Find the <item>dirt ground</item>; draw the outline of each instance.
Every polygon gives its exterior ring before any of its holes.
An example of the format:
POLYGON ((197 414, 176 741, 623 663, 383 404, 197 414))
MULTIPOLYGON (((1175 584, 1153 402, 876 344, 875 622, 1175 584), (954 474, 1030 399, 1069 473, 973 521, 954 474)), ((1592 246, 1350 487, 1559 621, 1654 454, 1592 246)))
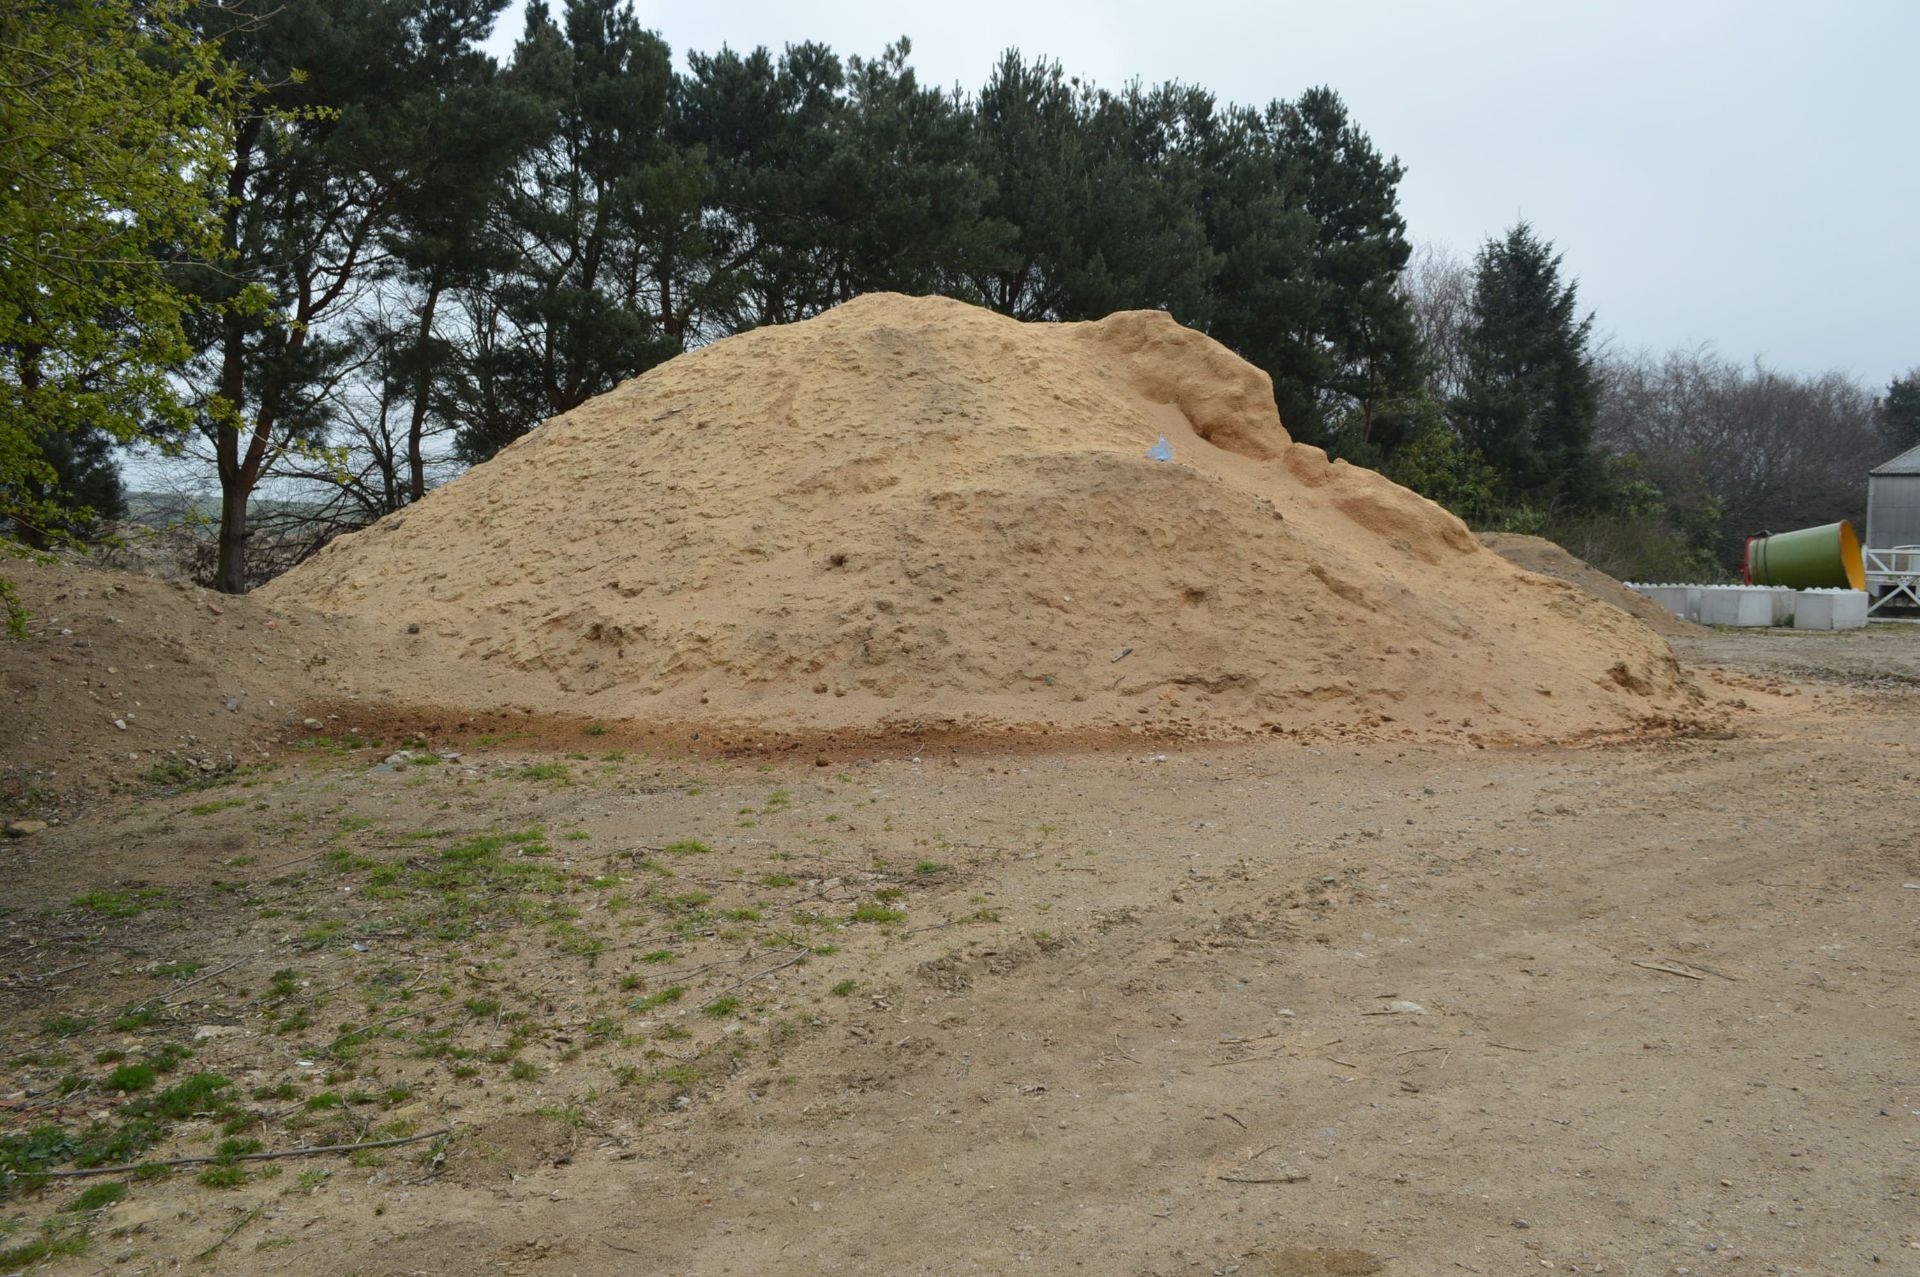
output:
POLYGON ((1674 643, 1695 678, 1746 703, 1723 734, 1600 747, 1514 750, 1293 743, 1011 755, 903 747, 825 766, 677 756, 586 724, 574 745, 500 732, 404 742, 336 721, 303 748, 200 777, 163 776, 62 808, 51 829, 6 841, 0 1012, 7 1263, 40 1271, 371 1274, 1364 1273, 1858 1274, 1920 1271, 1920 843, 1914 832, 1920 627, 1878 626, 1862 634, 1710 634, 1674 643), (38 1179, 40 1172, 198 1156, 165 1177, 38 1179), (297 1159, 251 1160, 257 1153, 392 1140, 412 1143, 297 1159))

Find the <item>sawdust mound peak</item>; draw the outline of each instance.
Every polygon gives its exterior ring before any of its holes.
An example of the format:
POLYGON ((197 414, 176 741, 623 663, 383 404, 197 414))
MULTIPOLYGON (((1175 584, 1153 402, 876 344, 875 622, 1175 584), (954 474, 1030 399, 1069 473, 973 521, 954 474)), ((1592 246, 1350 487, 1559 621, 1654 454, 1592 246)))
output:
POLYGON ((339 542, 267 588, 270 599, 420 630, 418 655, 440 670, 424 699, 455 705, 513 696, 542 711, 789 733, 951 728, 1066 733, 1129 729, 1226 737, 1270 731, 1527 741, 1670 724, 1700 704, 1662 641, 1634 620, 1566 585, 1521 571, 1482 547, 1455 517, 1387 480, 1289 440, 1264 373, 1159 312, 1126 312, 1089 324, 1023 324, 949 299, 868 295, 807 322, 757 330, 680 357, 549 423, 407 510, 339 542), (1145 455, 1164 434, 1172 462, 1145 455))

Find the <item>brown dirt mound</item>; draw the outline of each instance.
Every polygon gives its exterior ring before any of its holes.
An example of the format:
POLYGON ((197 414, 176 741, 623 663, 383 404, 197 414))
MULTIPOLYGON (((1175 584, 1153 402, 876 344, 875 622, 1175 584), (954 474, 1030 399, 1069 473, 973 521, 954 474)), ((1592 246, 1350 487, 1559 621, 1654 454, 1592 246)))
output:
POLYGON ((867 731, 893 726, 1068 732, 1116 728, 1226 736, 1275 731, 1527 740, 1668 725, 1702 706, 1661 641, 1638 622, 1563 584, 1515 570, 1440 508, 1376 475, 1290 442, 1263 373, 1158 312, 1126 312, 1092 324, 1026 325, 946 299, 873 294, 804 323, 757 330, 676 359, 551 422, 408 510, 341 540, 261 592, 270 602, 361 618, 396 634, 417 623, 410 655, 438 667, 433 687, 392 690, 446 705, 490 705, 506 691, 540 711, 797 732, 867 731), (1174 447, 1172 464, 1144 455, 1163 433, 1174 447))
POLYGON ((1704 629, 1626 587, 1617 579, 1581 560, 1554 542, 1540 537, 1511 533, 1479 533, 1482 544, 1525 570, 1562 580, 1631 615, 1664 636, 1701 635, 1704 629))
POLYGON ((37 564, 10 559, 2 565, 31 614, 26 642, 0 636, 0 692, 7 706, 0 735, 0 811, 51 815, 57 802, 87 790, 145 777, 160 783, 184 783, 262 760, 290 726, 298 737, 305 704, 348 697, 336 674, 363 662, 368 643, 347 641, 352 625, 129 573, 101 571, 69 562, 37 564))

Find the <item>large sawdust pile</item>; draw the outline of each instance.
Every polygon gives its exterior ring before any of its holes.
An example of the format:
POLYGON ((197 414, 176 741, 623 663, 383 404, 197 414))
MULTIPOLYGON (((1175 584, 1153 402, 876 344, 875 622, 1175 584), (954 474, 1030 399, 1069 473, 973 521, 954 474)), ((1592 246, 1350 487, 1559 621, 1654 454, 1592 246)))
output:
POLYGON ((949 300, 873 294, 807 322, 752 331, 679 358, 547 424, 410 509, 340 541, 263 591, 273 600, 420 629, 418 656, 441 664, 418 699, 452 705, 499 697, 508 675, 527 706, 543 710, 769 732, 859 732, 900 727, 1078 731, 1126 728, 1229 736, 1266 730, 1536 740, 1670 723, 1700 706, 1664 643, 1638 622, 1570 587, 1513 568, 1440 508, 1376 475, 1292 442, 1277 417, 1266 375, 1159 312, 1129 312, 1087 324, 1024 324, 949 300), (1144 455, 1163 433, 1174 448, 1171 464, 1144 455))

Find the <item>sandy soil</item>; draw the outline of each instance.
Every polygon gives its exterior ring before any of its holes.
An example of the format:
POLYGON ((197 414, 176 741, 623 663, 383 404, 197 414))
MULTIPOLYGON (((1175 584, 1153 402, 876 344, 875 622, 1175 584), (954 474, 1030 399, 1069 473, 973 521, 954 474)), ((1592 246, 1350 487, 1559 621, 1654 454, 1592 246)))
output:
POLYGON ((118 1204, 66 1212, 89 1179, 16 1187, 0 1205, 12 1245, 87 1246, 47 1271, 253 1273, 1124 1273, 1888 1273, 1920 1266, 1920 889, 1911 803, 1920 630, 1878 626, 1860 635, 1716 634, 1678 645, 1695 679, 1746 706, 1716 735, 1579 749, 1307 744, 1013 754, 900 749, 830 766, 671 756, 585 726, 573 747, 505 732, 376 744, 329 734, 291 762, 93 802, 45 832, 7 841, 0 1008, 10 1140, 37 1126, 124 1133, 135 1104, 200 1071, 234 1083, 160 1131, 136 1159, 211 1153, 224 1137, 280 1149, 432 1134, 415 1145, 137 1180, 118 1204), (166 1056, 168 1042, 197 1053, 125 1097, 107 1088, 110 1069, 166 1056))

